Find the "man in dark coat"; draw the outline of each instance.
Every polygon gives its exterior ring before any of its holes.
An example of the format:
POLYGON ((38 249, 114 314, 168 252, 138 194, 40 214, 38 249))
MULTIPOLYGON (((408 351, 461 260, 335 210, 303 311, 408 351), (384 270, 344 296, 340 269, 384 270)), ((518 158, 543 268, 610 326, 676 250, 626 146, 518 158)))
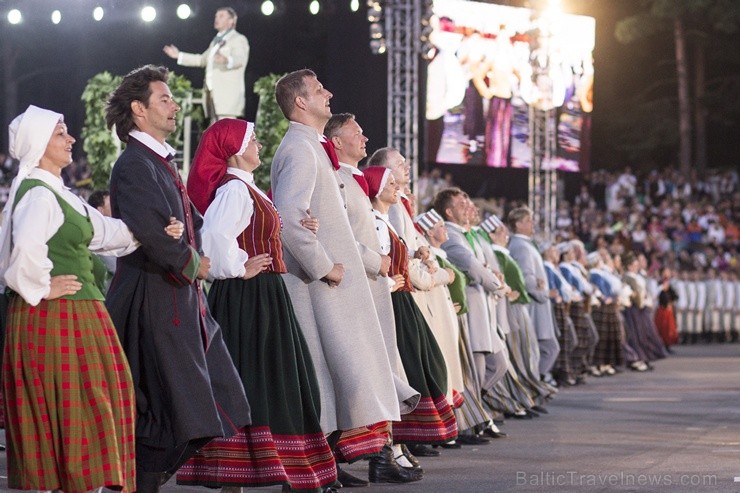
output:
POLYGON ((124 221, 142 245, 135 252, 119 259, 116 274, 111 283, 106 303, 129 361, 136 389, 137 420, 136 437, 137 492, 154 493, 195 451, 214 437, 231 435, 250 422, 249 408, 241 382, 223 342, 220 328, 210 315, 201 284, 209 269, 209 259, 202 256, 200 234, 202 218, 189 201, 177 170, 167 160, 175 152, 164 140, 175 130, 178 107, 167 85, 168 71, 164 67, 144 66, 129 73, 111 96, 106 111, 107 123, 127 145, 115 165, 110 181, 112 214, 124 221), (172 216, 185 224, 185 234, 180 241, 172 241, 162 228, 172 216))

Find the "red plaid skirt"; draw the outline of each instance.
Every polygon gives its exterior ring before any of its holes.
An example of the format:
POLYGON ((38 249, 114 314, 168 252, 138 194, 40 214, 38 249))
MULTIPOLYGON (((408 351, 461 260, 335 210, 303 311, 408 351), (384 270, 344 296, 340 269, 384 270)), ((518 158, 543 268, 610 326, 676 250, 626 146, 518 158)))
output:
POLYGON ((14 296, 9 307, 2 372, 5 401, 6 436, 8 441, 8 483, 10 488, 29 490, 62 490, 66 493, 82 493, 103 486, 129 492, 135 491, 135 449, 134 444, 135 398, 129 367, 109 315, 102 302, 93 300, 43 300, 36 306, 30 306, 19 296, 14 296))

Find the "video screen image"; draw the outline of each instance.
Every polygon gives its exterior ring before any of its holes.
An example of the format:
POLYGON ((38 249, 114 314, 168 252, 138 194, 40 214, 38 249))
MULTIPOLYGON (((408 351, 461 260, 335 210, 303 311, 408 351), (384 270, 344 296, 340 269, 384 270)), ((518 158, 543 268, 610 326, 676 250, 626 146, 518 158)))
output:
POLYGON ((521 168, 530 168, 532 157, 530 138, 530 108, 550 113, 557 134, 555 154, 542 168, 566 171, 586 171, 590 158, 590 137, 594 70, 592 55, 595 37, 594 18, 551 11, 536 12, 528 9, 460 0, 435 0, 430 41, 434 47, 427 71, 426 117, 429 129, 442 129, 438 138, 428 135, 428 159, 439 163, 521 168))

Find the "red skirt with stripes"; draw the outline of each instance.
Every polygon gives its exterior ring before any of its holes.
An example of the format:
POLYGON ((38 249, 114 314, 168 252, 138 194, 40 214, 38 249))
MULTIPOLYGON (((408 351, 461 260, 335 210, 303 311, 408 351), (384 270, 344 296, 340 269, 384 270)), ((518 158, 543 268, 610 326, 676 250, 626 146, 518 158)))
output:
POLYGON ((8 441, 8 484, 10 488, 29 490, 62 490, 66 493, 82 493, 103 486, 128 492, 135 491, 135 395, 129 367, 109 315, 102 302, 94 300, 43 300, 35 307, 28 304, 19 296, 14 296, 9 305, 2 373, 5 402, 6 437, 8 441))

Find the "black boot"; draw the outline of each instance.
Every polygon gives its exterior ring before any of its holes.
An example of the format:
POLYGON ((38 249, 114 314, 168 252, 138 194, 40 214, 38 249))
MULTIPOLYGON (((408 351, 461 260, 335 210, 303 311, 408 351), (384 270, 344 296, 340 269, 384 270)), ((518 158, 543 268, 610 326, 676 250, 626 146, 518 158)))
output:
POLYGON ((368 486, 368 482, 360 478, 356 477, 340 468, 337 463, 337 479, 343 487, 364 487, 368 486))
POLYGON ((163 473, 155 472, 147 472, 137 471, 136 482, 136 489, 137 493, 159 493, 160 487, 170 477, 164 478, 163 473))
POLYGON ((379 454, 370 458, 369 463, 369 481, 375 483, 406 483, 421 480, 422 474, 419 469, 409 469, 400 467, 395 460, 391 446, 385 445, 379 454))

